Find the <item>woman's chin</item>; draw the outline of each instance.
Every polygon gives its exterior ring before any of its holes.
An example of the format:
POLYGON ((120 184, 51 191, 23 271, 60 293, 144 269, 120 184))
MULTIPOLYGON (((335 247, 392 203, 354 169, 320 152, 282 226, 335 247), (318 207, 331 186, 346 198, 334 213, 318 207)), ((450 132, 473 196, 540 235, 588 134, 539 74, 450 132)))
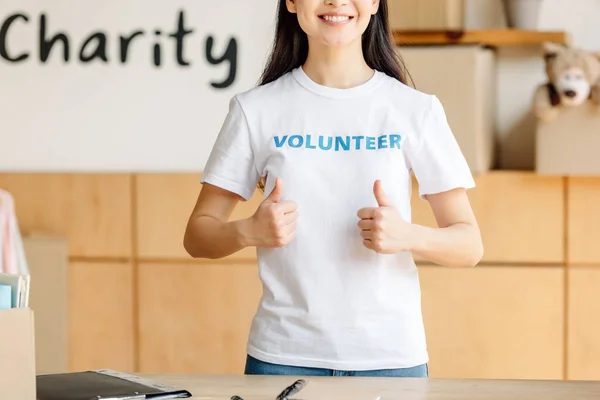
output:
POLYGON ((357 40, 354 39, 345 37, 323 37, 321 40, 321 44, 326 47, 334 49, 335 48, 341 48, 346 47, 350 45, 357 40))

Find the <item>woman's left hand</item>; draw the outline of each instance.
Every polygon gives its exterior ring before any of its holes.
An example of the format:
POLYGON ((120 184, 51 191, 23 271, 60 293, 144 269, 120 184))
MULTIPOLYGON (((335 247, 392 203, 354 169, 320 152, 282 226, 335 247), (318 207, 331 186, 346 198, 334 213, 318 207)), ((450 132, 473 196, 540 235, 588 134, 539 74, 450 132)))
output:
POLYGON ((373 191, 379 207, 370 207, 360 209, 357 214, 360 219, 358 225, 364 246, 378 253, 387 254, 393 254, 401 252, 411 251, 412 247, 411 240, 415 239, 412 233, 412 225, 404 220, 388 198, 381 187, 381 183, 378 179, 374 185, 373 191))

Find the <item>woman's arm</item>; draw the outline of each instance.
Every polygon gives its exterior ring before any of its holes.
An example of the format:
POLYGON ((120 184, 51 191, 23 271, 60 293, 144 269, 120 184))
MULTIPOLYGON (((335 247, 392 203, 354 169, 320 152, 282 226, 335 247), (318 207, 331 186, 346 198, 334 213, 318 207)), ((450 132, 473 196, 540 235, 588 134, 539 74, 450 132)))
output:
POLYGON ((274 189, 261 203, 253 215, 245 219, 228 221, 237 204, 241 199, 238 195, 209 184, 204 184, 188 222, 185 233, 183 243, 186 250, 192 257, 213 259, 224 258, 247 247, 283 247, 293 239, 298 215, 297 206, 293 201, 281 201, 283 186, 281 179, 277 179, 274 189))
POLYGON ((483 255, 483 244, 479 228, 465 190, 460 188, 445 192, 426 196, 439 227, 435 228, 412 224, 413 240, 411 244, 411 250, 413 254, 436 264, 446 266, 470 267, 478 264, 483 255))
POLYGON ((405 221, 393 204, 389 200, 381 187, 380 181, 376 181, 374 187, 374 194, 379 207, 369 207, 363 208, 358 211, 360 233, 365 247, 382 254, 393 254, 401 252, 411 252, 415 255, 434 263, 445 266, 474 266, 481 260, 483 253, 483 245, 479 229, 465 190, 460 188, 441 193, 427 196, 429 202, 438 224, 437 228, 427 227, 405 221))
POLYGON ((183 243, 186 250, 193 258, 201 258, 216 259, 226 257, 241 250, 247 246, 245 242, 244 226, 247 222, 243 220, 235 221, 228 221, 233 211, 240 199, 238 195, 209 184, 204 184, 201 190, 196 203, 187 224, 183 243))

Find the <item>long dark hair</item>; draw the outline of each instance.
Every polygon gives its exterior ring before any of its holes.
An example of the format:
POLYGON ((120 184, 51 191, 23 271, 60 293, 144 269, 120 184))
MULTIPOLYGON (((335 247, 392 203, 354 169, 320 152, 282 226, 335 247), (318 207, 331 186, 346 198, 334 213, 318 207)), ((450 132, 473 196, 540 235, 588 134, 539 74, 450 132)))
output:
MULTIPOLYGON (((286 5, 286 0, 280 0, 278 5, 275 37, 271 53, 260 80, 259 84, 263 85, 273 81, 301 65, 306 61, 308 54, 308 38, 300 26, 296 14, 288 11, 286 5)), ((395 49, 388 17, 388 0, 380 0, 378 11, 372 18, 362 37, 362 45, 364 58, 370 68, 384 73, 406 84, 409 75, 401 57, 395 49)))

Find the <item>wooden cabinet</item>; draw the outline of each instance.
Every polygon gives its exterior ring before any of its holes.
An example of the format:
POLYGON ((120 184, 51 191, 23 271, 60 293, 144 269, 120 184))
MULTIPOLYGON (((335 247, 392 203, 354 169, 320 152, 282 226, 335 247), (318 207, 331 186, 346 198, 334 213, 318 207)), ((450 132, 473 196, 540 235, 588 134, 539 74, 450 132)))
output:
MULTIPOLYGON (((183 236, 187 220, 200 191, 199 174, 4 174, 0 174, 0 186, 14 195, 22 232, 56 233, 67 238, 69 249, 69 347, 71 370, 111 368, 127 371, 197 373, 242 373, 248 332, 262 291, 258 275, 254 249, 248 249, 221 261, 192 260, 183 249, 183 236)), ((486 254, 479 266, 471 269, 440 268, 419 261, 424 315, 431 359, 430 372, 434 377, 544 378, 600 379, 600 326, 597 322, 600 278, 600 251, 596 245, 600 232, 600 212, 593 207, 600 201, 600 178, 542 177, 528 171, 494 171, 476 178, 477 187, 468 193, 482 230, 486 254)), ((414 222, 436 227, 428 202, 418 199, 416 184, 412 199, 414 222)), ((240 203, 233 215, 235 219, 251 216, 263 196, 257 191, 251 201, 240 203)))

